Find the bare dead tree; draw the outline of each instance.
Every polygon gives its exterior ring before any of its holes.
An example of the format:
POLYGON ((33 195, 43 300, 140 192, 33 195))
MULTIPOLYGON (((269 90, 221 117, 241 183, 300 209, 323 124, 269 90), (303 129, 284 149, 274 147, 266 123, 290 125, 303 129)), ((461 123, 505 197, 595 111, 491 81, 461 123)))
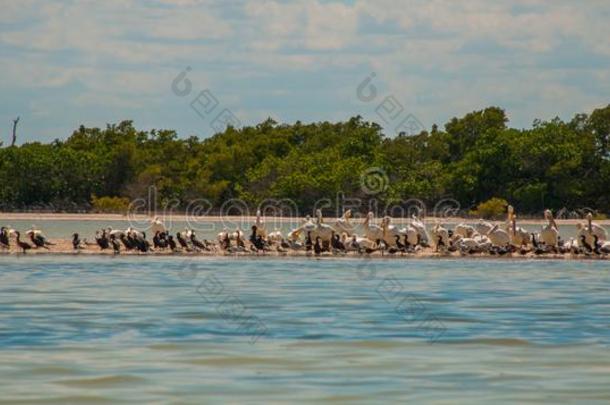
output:
POLYGON ((12 141, 11 146, 14 146, 16 142, 16 131, 17 125, 20 119, 19 115, 17 118, 13 120, 13 126, 12 137, 12 141))

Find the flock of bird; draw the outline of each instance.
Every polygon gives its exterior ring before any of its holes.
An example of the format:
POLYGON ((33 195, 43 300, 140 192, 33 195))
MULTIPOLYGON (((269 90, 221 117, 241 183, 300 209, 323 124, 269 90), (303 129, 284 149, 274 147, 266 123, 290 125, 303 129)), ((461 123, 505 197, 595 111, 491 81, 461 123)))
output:
MULTIPOLYGON (((462 255, 528 255, 563 254, 605 257, 610 254, 610 242, 603 227, 593 222, 589 213, 586 223, 578 223, 576 236, 565 240, 560 236, 558 227, 550 210, 544 212, 546 223, 538 232, 529 231, 518 225, 513 207, 509 206, 505 225, 495 224, 481 220, 472 225, 460 223, 451 230, 436 222, 429 232, 422 221, 414 214, 405 226, 399 229, 388 216, 382 218, 379 224, 375 224, 374 214, 369 211, 361 225, 361 235, 356 233, 356 226, 352 221, 352 211, 348 210, 332 224, 326 223, 320 210, 316 211, 314 218, 307 216, 302 224, 285 235, 278 229, 269 232, 259 211, 248 236, 240 229, 231 232, 226 228, 218 234, 216 240, 199 239, 194 230, 188 229, 172 235, 158 218, 153 219, 149 228, 152 235, 152 244, 147 238, 146 233, 130 227, 125 230, 107 228, 96 231, 95 242, 90 242, 75 233, 72 239, 72 246, 75 251, 97 246, 102 250, 108 250, 118 254, 122 252, 213 252, 262 254, 275 251, 281 254, 300 251, 314 255, 344 255, 349 253, 361 255, 394 255, 415 254, 426 250, 441 254, 457 252, 462 255)), ((17 246, 24 253, 31 249, 49 249, 53 245, 42 231, 33 226, 26 233, 30 241, 22 241, 20 232, 8 227, 0 227, 0 248, 9 250, 13 239, 17 246)))

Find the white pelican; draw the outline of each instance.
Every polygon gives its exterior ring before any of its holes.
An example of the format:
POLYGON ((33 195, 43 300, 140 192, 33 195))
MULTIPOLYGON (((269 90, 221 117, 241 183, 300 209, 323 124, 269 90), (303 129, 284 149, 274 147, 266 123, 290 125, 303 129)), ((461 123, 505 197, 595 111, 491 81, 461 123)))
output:
POLYGON ((597 236, 599 242, 607 241, 607 231, 603 227, 596 223, 592 222, 593 217, 591 213, 588 213, 586 218, 587 220, 587 224, 578 223, 577 226, 578 233, 577 234, 577 239, 580 245, 582 245, 582 236, 585 236, 585 240, 591 247, 594 243, 594 236, 597 236))
MULTIPOLYGON (((229 237, 229 231, 227 227, 224 227, 222 231, 217 234, 217 240, 222 243, 229 237)), ((186 230, 185 233, 188 241, 189 239, 190 241, 190 235, 187 233, 190 231, 186 230)))
POLYGON ((610 254, 610 241, 606 241, 602 243, 598 244, 599 250, 602 254, 610 254))
POLYGON ((16 229, 15 229, 10 225, 9 225, 5 228, 5 232, 7 232, 9 239, 11 236, 16 237, 16 233, 17 233, 16 229))
POLYGON ((529 245, 531 241, 531 237, 530 232, 516 225, 516 214, 514 213, 514 209, 511 204, 508 207, 508 211, 506 229, 508 231, 512 245, 516 247, 525 246, 529 245))
POLYGON ((298 241, 301 230, 300 228, 297 228, 290 231, 287 236, 288 241, 294 242, 298 241))
POLYGON ((129 226, 125 232, 125 234, 132 237, 136 239, 140 239, 144 238, 144 234, 141 232, 129 226))
POLYGON ((164 224, 159 218, 160 217, 155 217, 151 222, 151 231, 153 235, 157 233, 157 232, 162 233, 168 232, 164 224))
POLYGON ((487 235, 491 230, 494 226, 493 224, 482 219, 479 219, 478 223, 475 224, 474 227, 477 233, 481 234, 482 235, 487 235))
POLYGON ((575 238, 571 237, 568 241, 565 241, 561 247, 561 251, 564 253, 570 252, 573 253, 577 253, 579 249, 579 244, 575 238))
POLYGON ((306 236, 308 232, 314 232, 316 228, 316 224, 314 223, 309 215, 307 215, 304 220, 303 224, 296 228, 290 231, 288 235, 288 239, 294 241, 298 240, 299 237, 303 232, 306 236))
POLYGON ((529 232, 523 228, 517 227, 516 222, 516 216, 513 216, 511 225, 508 229, 511 242, 512 245, 517 247, 522 246, 526 246, 530 244, 531 240, 531 236, 529 232))
POLYGON ((373 212, 369 212, 366 217, 363 223, 364 231, 364 236, 368 239, 372 241, 380 240, 384 238, 384 233, 382 227, 371 223, 374 218, 373 212))
POLYGON ((368 248, 371 249, 375 246, 375 242, 367 238, 361 237, 354 234, 344 242, 345 248, 346 246, 346 251, 359 251, 360 249, 364 249, 368 248))
POLYGON ((455 235, 458 235, 464 238, 472 238, 472 237, 476 231, 474 227, 466 224, 465 223, 461 223, 455 226, 453 231, 455 235))
POLYGON ((429 244, 430 240, 428 233, 424 224, 417 216, 413 214, 412 216, 410 225, 417 230, 418 235, 420 239, 420 243, 423 244, 429 244))
POLYGON ((489 240, 493 246, 502 247, 508 246, 510 242, 510 238, 506 230, 500 229, 498 225, 494 225, 491 230, 486 234, 489 240))
POLYGON ((26 235, 28 235, 29 237, 33 237, 40 236, 45 237, 47 236, 43 234, 43 232, 34 225, 32 225, 30 229, 31 230, 26 231, 26 235))
POLYGON ((274 231, 269 233, 268 237, 268 241, 271 243, 281 242, 284 239, 281 231, 277 228, 275 228, 274 231))
POLYGON ((558 227, 554 219, 551 211, 547 209, 544 212, 544 218, 548 221, 547 225, 543 227, 540 233, 540 240, 547 246, 555 248, 558 246, 559 236, 558 227))
POLYGON ((383 239, 388 246, 396 246, 396 237, 399 237, 403 234, 399 231, 397 227, 391 224, 391 217, 385 216, 382 221, 382 227, 384 235, 383 234, 383 239))
POLYGON ((417 246, 419 241, 419 234, 417 229, 410 224, 409 224, 404 228, 400 229, 399 233, 403 235, 406 235, 407 239, 406 239, 410 246, 417 246))
POLYGON ((434 240, 435 250, 438 251, 440 247, 443 247, 443 251, 444 250, 449 247, 449 234, 447 229, 442 226, 438 223, 437 223, 432 230, 433 240, 434 240))
POLYGON ((485 250, 485 245, 481 243, 476 239, 469 237, 464 237, 459 234, 455 235, 455 239, 454 243, 455 243, 462 254, 466 254, 466 253, 470 254, 479 253, 485 250))
POLYGON ((125 234, 125 231, 116 229, 111 229, 113 228, 109 227, 106 229, 106 233, 108 237, 112 236, 113 234, 116 239, 120 239, 121 236, 125 234))
POLYGON ((354 228, 350 220, 352 216, 352 211, 349 209, 344 212, 342 217, 338 218, 334 226, 336 232, 340 234, 344 233, 350 236, 354 233, 354 228))
POLYGON ((237 240, 239 237, 243 242, 245 233, 238 227, 235 231, 230 234, 230 239, 233 240, 237 240))
POLYGON ((323 223, 323 219, 321 210, 317 208, 316 213, 316 217, 315 228, 312 233, 312 237, 314 240, 318 237, 323 241, 330 241, 335 230, 330 225, 323 223))
POLYGON ((260 209, 256 211, 256 217, 255 224, 257 228, 257 235, 261 235, 264 239, 267 235, 267 233, 264 220, 262 217, 260 209))

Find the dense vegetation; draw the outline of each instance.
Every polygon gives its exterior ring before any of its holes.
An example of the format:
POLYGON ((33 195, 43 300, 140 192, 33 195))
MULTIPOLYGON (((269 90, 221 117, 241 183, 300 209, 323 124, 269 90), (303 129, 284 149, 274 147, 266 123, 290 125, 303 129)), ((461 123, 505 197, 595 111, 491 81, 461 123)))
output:
POLYGON ((172 130, 137 131, 129 120, 103 129, 80 127, 65 141, 57 140, 49 144, 28 143, 21 146, 0 148, 0 209, 9 210, 51 204, 58 208, 90 207, 93 200, 111 206, 113 199, 103 197, 121 197, 118 201, 146 196, 148 186, 155 185, 158 191, 158 204, 176 200, 183 209, 190 200, 207 198, 218 208, 227 199, 240 198, 253 208, 266 198, 289 198, 294 200, 302 212, 310 212, 314 203, 321 198, 335 199, 339 191, 350 197, 371 198, 361 188, 361 173, 372 167, 382 168, 388 176, 388 188, 374 197, 385 203, 417 197, 431 205, 443 198, 454 198, 467 210, 494 197, 510 200, 520 212, 537 213, 546 207, 576 209, 587 207, 608 213, 610 208, 610 106, 585 114, 579 114, 570 121, 536 121, 531 129, 519 130, 507 127, 507 116, 501 108, 492 107, 449 120, 442 130, 436 126, 415 136, 385 137, 380 126, 355 117, 346 122, 281 125, 269 119, 253 127, 232 128, 203 140, 193 137, 180 140, 172 130))

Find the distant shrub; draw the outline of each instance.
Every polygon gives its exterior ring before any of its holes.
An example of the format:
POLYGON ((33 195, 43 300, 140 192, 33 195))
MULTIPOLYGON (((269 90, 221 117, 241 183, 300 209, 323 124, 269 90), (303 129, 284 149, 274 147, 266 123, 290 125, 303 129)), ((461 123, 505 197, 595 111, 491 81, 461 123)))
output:
POLYGON ((92 197, 92 207, 94 212, 107 213, 126 213, 128 209, 130 204, 130 199, 123 197, 96 197, 94 194, 92 197))
POLYGON ((506 213, 507 209, 508 203, 505 199, 493 197, 487 201, 483 202, 478 205, 476 210, 471 212, 472 215, 487 219, 498 219, 506 213))

